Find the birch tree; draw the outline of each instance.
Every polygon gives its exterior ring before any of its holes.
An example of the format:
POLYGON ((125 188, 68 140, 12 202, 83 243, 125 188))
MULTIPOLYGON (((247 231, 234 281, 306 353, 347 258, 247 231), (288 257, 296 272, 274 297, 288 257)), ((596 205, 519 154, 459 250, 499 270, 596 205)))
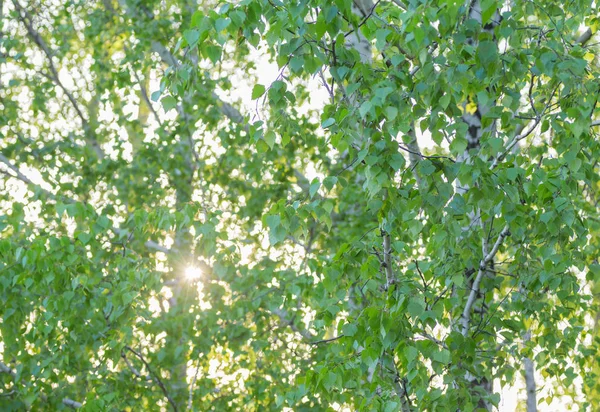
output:
POLYGON ((593 2, 463 0, 309 1, 251 0, 224 2, 114 0, 69 2, 0 0, 0 297, 0 408, 8 410, 284 410, 498 410, 512 400, 500 396, 510 392, 521 410, 577 407, 593 410, 598 407, 597 291, 599 283, 599 187, 597 5, 593 2), (272 79, 263 75, 275 67, 272 79))

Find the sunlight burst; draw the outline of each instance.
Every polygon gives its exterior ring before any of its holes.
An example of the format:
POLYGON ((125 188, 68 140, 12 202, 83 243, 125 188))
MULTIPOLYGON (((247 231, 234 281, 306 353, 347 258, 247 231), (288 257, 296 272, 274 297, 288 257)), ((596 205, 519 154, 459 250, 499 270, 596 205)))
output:
POLYGON ((185 275, 188 280, 194 280, 198 279, 202 276, 202 272, 200 268, 194 266, 190 266, 185 269, 185 275))

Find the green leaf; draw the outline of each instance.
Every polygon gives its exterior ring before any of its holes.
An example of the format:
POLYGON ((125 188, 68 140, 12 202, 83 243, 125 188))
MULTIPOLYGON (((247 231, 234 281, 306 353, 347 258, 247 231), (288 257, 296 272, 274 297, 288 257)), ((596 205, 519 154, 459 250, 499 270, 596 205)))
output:
POLYGON ((260 153, 265 153, 270 149, 268 145, 264 139, 257 141, 256 144, 257 151, 260 153))
POLYGON ((409 302, 407 309, 409 314, 413 317, 420 317, 424 312, 425 307, 424 304, 421 299, 416 298, 412 298, 409 302))
POLYGON ((344 336, 351 337, 355 335, 358 329, 357 329, 356 325, 355 325, 351 323, 343 324, 342 331, 344 335, 344 336))
POLYGON ((419 352, 416 348, 411 346, 407 346, 404 350, 404 355, 406 359, 408 364, 410 364, 413 362, 418 358, 419 352))
POLYGON ((394 412, 400 410, 399 403, 395 401, 386 401, 385 405, 384 412, 394 412))
POLYGON ((253 100, 258 98, 262 96, 265 92, 265 86, 264 86, 260 84, 255 84, 252 91, 252 98, 253 100))
POLYGON ((220 18, 215 21, 215 28, 217 32, 221 32, 222 31, 230 25, 231 21, 229 18, 220 18))
POLYGON ((196 46, 200 36, 200 34, 198 30, 186 30, 184 33, 184 37, 188 44, 192 47, 196 46))
POLYGON ((161 99, 161 103, 165 112, 167 112, 177 106, 177 102, 175 98, 172 96, 166 96, 161 99))
POLYGON ((153 92, 151 95, 151 99, 153 102, 157 102, 159 99, 162 93, 159 89, 158 91, 153 92))
POLYGON ((331 118, 329 118, 322 122, 321 127, 325 129, 335 124, 335 119, 331 118))
POLYGON ((406 162, 404 158, 400 153, 396 153, 391 156, 391 157, 389 161, 390 166, 396 171, 397 171, 403 168, 406 162))
POLYGON ((220 61, 221 57, 222 51, 221 47, 216 46, 212 45, 206 45, 205 50, 206 54, 211 61, 215 64, 216 64, 220 61))
POLYGON ((486 68, 490 67, 490 65, 496 61, 498 56, 497 47, 496 43, 490 40, 486 40, 479 43, 477 50, 477 55, 482 65, 486 68))
POLYGON ((295 73, 299 73, 301 72, 304 65, 304 60, 305 59, 300 56, 294 56, 290 61, 289 65, 290 65, 291 70, 295 73))
POLYGON ((387 120, 391 122, 392 121, 396 118, 398 114, 398 110, 396 107, 392 106, 387 106, 385 109, 385 115, 387 120))
POLYGON ((265 133, 264 138, 265 141, 268 145, 270 149, 273 149, 276 139, 276 136, 274 132, 269 130, 265 133))
POLYGON ((81 232, 77 235, 77 238, 85 245, 87 245, 92 237, 93 236, 89 233, 81 232))
POLYGON ((276 215, 270 215, 266 217, 266 223, 270 230, 269 239, 271 246, 274 246, 279 243, 285 239, 286 233, 285 229, 281 225, 281 220, 280 216, 276 215))
POLYGON ((419 162, 417 167, 419 171, 420 174, 424 176, 430 175, 435 172, 436 168, 430 160, 426 159, 423 160, 419 162))
POLYGON ((466 151, 468 143, 466 139, 462 137, 455 137, 450 144, 450 149, 452 153, 456 156, 462 154, 466 151))
POLYGON ((371 109, 372 108, 372 104, 370 101, 366 101, 360 106, 359 111, 361 118, 365 118, 367 114, 371 109))
POLYGON ((441 349, 439 352, 435 352, 433 358, 433 360, 437 361, 443 364, 449 364, 451 359, 451 355, 449 351, 445 349, 441 349))
POLYGON ((443 110, 447 109, 451 100, 451 95, 448 93, 446 93, 440 98, 439 103, 443 110))
POLYGON ((391 30, 387 29, 378 29, 376 32, 376 46, 378 49, 382 49, 385 45, 387 36, 391 33, 391 30))
POLYGON ((327 176, 323 181, 323 185, 326 189, 330 191, 336 184, 338 180, 336 176, 327 176))
POLYGON ((317 192, 320 187, 321 183, 319 180, 320 179, 315 178, 311 183, 309 190, 309 193, 311 200, 317 192))
MULTIPOLYGON (((489 22, 492 17, 496 12, 498 10, 498 6, 495 0, 481 0, 481 21, 483 25, 489 22)), ((494 23, 499 23, 498 21, 494 23)))
POLYGON ((323 384, 326 390, 329 392, 336 386, 338 377, 334 372, 330 371, 328 371, 323 381, 323 384))

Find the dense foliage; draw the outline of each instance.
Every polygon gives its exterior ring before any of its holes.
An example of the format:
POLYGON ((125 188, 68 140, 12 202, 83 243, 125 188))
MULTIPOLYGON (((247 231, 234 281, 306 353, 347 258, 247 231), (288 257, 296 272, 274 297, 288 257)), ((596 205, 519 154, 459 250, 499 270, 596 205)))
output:
POLYGON ((596 55, 597 6, 591 1, 388 0, 245 0, 230 3, 186 0, 0 0, 0 316, 0 410, 160 410, 338 410, 490 410, 501 405, 500 388, 522 388, 520 405, 530 411, 549 403, 595 410, 600 404, 600 338, 597 334, 600 247, 598 103, 600 72, 596 55), (256 80, 273 64, 280 70, 268 82, 256 80))

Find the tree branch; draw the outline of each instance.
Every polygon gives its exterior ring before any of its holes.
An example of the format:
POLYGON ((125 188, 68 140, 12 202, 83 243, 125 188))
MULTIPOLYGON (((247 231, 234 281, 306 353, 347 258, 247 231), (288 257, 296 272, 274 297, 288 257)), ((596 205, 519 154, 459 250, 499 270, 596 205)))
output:
POLYGON ((500 161, 502 161, 514 146, 518 144, 519 141, 524 139, 532 133, 541 121, 549 106, 560 84, 554 88, 548 101, 541 113, 538 113, 534 119, 530 122, 528 127, 523 131, 517 134, 511 141, 507 146, 503 153, 498 156, 491 164, 490 169, 492 169, 496 167, 500 161))
MULTIPOLYGON (((13 176, 6 172, 4 173, 19 180, 30 186, 34 186, 36 190, 42 193, 46 196, 54 200, 60 200, 66 203, 77 203, 76 199, 61 195, 57 195, 43 188, 39 185, 33 182, 26 176, 2 154, 0 152, 0 161, 5 165, 16 174, 13 176)), ((149 240, 144 243, 147 248, 168 254, 173 251, 153 241, 149 240)), ((115 227, 111 227, 111 229, 117 236, 121 236, 124 232, 124 230, 115 227)))
MULTIPOLYGON (((216 102, 216 106, 219 108, 222 114, 234 123, 242 125, 245 131, 249 132, 249 125, 244 121, 245 119, 241 112, 230 104, 225 102, 213 91, 211 94, 211 98, 216 102)), ((164 45, 155 41, 152 44, 152 50, 158 54, 165 63, 176 68, 176 69, 180 67, 180 63, 168 50, 164 45)))
POLYGON ((154 108, 150 99, 147 93, 145 86, 139 77, 136 71, 134 69, 133 72, 135 78, 139 85, 141 90, 141 94, 144 101, 152 113, 158 125, 161 126, 162 124, 158 114, 154 108))
POLYGON ((314 338, 311 333, 305 329, 300 329, 295 323, 293 318, 290 319, 288 312, 285 309, 278 308, 271 310, 271 314, 272 313, 280 318, 281 322, 287 325, 295 332, 300 334, 305 340, 310 341, 314 338))
POLYGON ((586 46, 585 45, 591 38, 593 33, 592 32, 591 28, 588 28, 577 38, 576 43, 582 46, 586 46))
POLYGON ((494 258, 500 247, 504 239, 510 234, 508 225, 506 225, 498 237, 492 249, 480 262, 479 269, 471 290, 461 318, 462 330, 462 335, 466 336, 469 330, 471 315, 471 310, 479 292, 479 287, 488 265, 494 258))
POLYGON ((145 380, 151 381, 153 377, 149 376, 143 376, 133 365, 126 356, 124 352, 123 353, 122 351, 121 356, 125 362, 130 371, 137 377, 142 379, 145 380))
MULTIPOLYGON (((534 364, 531 358, 527 357, 523 358, 524 367, 524 371, 527 397, 526 400, 527 412, 537 412, 536 388, 535 377, 535 369, 534 364)), ((525 334, 523 338, 524 342, 529 342, 531 337, 531 332, 529 329, 525 334)))
POLYGON ((84 405, 81 403, 68 398, 64 398, 62 402, 67 406, 72 408, 75 409, 81 408, 84 405))
POLYGON ((407 6, 402 2, 399 0, 390 0, 394 3, 400 8, 405 11, 407 10, 407 6))
POLYGON ((409 154, 409 159, 410 165, 416 180, 418 188, 422 188, 422 180, 420 175, 417 169, 418 162, 424 157, 421 152, 418 143, 413 123, 408 133, 410 140, 408 144, 406 149, 399 145, 400 148, 406 150, 409 154))
POLYGON ((193 394, 195 383, 196 383, 200 367, 200 361, 198 358, 198 364, 197 362, 196 370, 194 376, 190 385, 189 392, 187 409, 189 410, 193 410, 193 394))
MULTIPOLYGON (((77 401, 71 399, 67 397, 65 397, 62 401, 65 405, 75 409, 82 408, 83 404, 77 401)), ((0 373, 4 373, 9 374, 13 379, 16 375, 16 373, 9 366, 2 362, 0 362, 0 373)))
POLYGON ((382 231, 383 239, 383 253, 384 255, 383 262, 386 275, 386 291, 393 284, 395 284, 397 280, 394 271, 393 272, 391 253, 392 253, 391 244, 391 238, 388 232, 382 231))
POLYGON ((0 362, 0 373, 5 373, 9 374, 13 377, 15 377, 16 374, 9 366, 2 362, 0 362))
POLYGON ((128 345, 124 347, 136 356, 144 365, 148 371, 150 375, 154 378, 154 380, 160 388, 163 393, 165 397, 171 405, 174 411, 177 412, 178 408, 176 404, 169 394, 164 384, 160 378, 157 374, 153 372, 148 363, 141 354, 133 349, 128 345))
POLYGON ((81 121, 89 143, 92 147, 99 159, 103 159, 105 155, 98 143, 96 139, 90 138, 88 134, 93 131, 90 130, 89 123, 73 94, 66 88, 60 80, 57 69, 53 61, 53 53, 37 30, 34 29, 31 16, 26 9, 21 6, 18 0, 13 0, 13 4, 19 15, 19 19, 25 27, 31 39, 42 51, 46 57, 51 76, 46 76, 57 86, 64 92, 77 114, 81 121))
POLYGON ((346 336, 342 334, 342 335, 337 336, 332 338, 320 340, 312 342, 311 341, 311 345, 319 345, 324 343, 328 343, 342 338, 346 336))

